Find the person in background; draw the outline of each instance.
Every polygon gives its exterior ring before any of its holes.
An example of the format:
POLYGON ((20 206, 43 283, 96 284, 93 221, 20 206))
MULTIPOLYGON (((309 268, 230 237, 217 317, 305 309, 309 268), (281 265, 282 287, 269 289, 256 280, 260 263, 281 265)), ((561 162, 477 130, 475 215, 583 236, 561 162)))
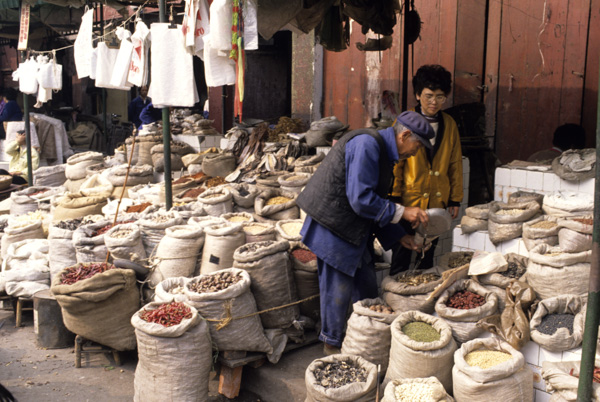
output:
POLYGON ((343 136, 331 150, 297 199, 297 205, 308 214, 301 231, 303 243, 317 256, 322 327, 319 338, 324 344, 324 354, 338 353, 343 340, 349 303, 364 299, 377 297, 378 291, 374 267, 373 241, 376 236, 384 248, 389 250, 396 242, 411 250, 417 250, 413 236, 408 235, 398 223, 402 218, 414 224, 427 224, 428 218, 424 211, 417 207, 405 207, 387 199, 393 176, 393 167, 396 162, 410 157, 425 147, 431 147, 429 140, 435 133, 424 117, 416 112, 403 112, 397 119, 396 125, 380 131, 367 129, 355 130, 343 136))
MULTIPOLYGON (((426 119, 436 134, 430 139, 431 147, 421 149, 411 158, 399 161, 394 170, 395 179, 392 191, 392 199, 399 201, 402 205, 424 209, 435 208, 446 208, 454 220, 458 216, 463 194, 462 152, 458 128, 452 117, 441 110, 451 90, 452 80, 450 72, 440 65, 424 65, 418 69, 413 79, 414 93, 418 103, 414 110, 426 119)), ((412 258, 412 251, 401 247, 396 247, 393 253, 390 276, 408 269, 412 258)), ((437 238, 423 257, 420 266, 423 270, 432 267, 435 248, 437 244, 437 238)), ((405 225, 407 232, 413 234, 415 228, 405 225)))
POLYGON ((15 121, 21 121, 23 117, 23 114, 16 100, 19 92, 15 89, 10 87, 4 89, 3 95, 3 99, 5 102, 4 108, 0 114, 0 139, 6 139, 6 133, 4 127, 4 122, 15 121))
POLYGON ((152 103, 150 103, 144 108, 140 114, 141 125, 137 128, 141 128, 144 125, 154 123, 152 122, 158 121, 162 119, 162 109, 158 109, 154 107, 152 103))
POLYGON ((148 86, 142 86, 139 91, 139 95, 130 102, 128 106, 128 121, 132 122, 136 128, 140 128, 142 124, 140 117, 140 115, 144 108, 148 106, 152 101, 147 95, 148 93, 148 86))
POLYGON ((531 155, 528 159, 529 162, 550 162, 565 151, 571 149, 583 149, 585 146, 585 130, 581 125, 570 123, 559 126, 553 134, 552 148, 539 151, 531 155))
POLYGON ((4 88, 0 88, 0 114, 1 116, 3 109, 4 111, 4 107, 6 103, 6 102, 4 98, 4 88))
MULTIPOLYGON (((9 165, 9 171, 0 168, 0 175, 10 175, 13 177, 12 184, 27 184, 27 161, 26 138, 25 130, 19 130, 16 135, 16 139, 8 144, 6 148, 6 152, 11 158, 9 165)), ((39 155, 37 150, 33 146, 31 150, 32 167, 35 171, 39 166, 39 155)))

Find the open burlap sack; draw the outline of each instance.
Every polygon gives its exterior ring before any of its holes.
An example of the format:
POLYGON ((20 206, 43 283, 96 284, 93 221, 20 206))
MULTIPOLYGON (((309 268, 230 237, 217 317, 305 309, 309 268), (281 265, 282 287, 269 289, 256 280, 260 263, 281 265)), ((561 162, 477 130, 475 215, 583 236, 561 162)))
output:
POLYGON ((142 240, 141 231, 137 223, 130 223, 117 225, 106 232, 104 236, 104 242, 113 259, 124 259, 136 262, 144 262, 146 255, 142 240))
POLYGON ((250 184, 246 183, 232 183, 228 185, 228 186, 232 194, 235 205, 244 208, 254 208, 254 201, 259 192, 255 185, 250 184))
POLYGON ((233 211, 233 198, 231 193, 228 188, 224 187, 209 188, 197 197, 197 202, 201 207, 206 215, 219 216, 233 211))
POLYGON ((488 219, 481 219, 473 218, 465 214, 461 219, 460 226, 462 234, 469 234, 477 231, 488 230, 488 219))
POLYGON ((225 177, 236 169, 236 163, 235 156, 230 153, 218 153, 213 154, 206 154, 202 160, 202 172, 209 176, 214 177, 225 177))
POLYGON ((234 258, 234 254, 237 248, 245 244, 246 238, 245 234, 242 230, 242 224, 236 223, 226 222, 205 227, 205 240, 201 263, 201 274, 207 274, 233 266, 234 258))
POLYGON ((246 243, 258 242, 261 241, 276 240, 276 230, 275 226, 269 223, 252 222, 250 223, 243 223, 243 230, 245 234, 246 238, 246 243))
POLYGON ((565 218, 559 218, 557 223, 561 227, 576 231, 583 234, 593 234, 593 215, 582 215, 584 216, 565 218))
POLYGON ((523 223, 533 218, 540 210, 540 205, 534 201, 522 203, 508 204, 498 202, 494 202, 490 207, 488 223, 488 230, 490 241, 496 244, 522 236, 522 227, 523 223), (523 212, 520 212, 508 214, 502 211, 514 211, 519 210, 523 212))
POLYGON ((278 182, 282 190, 297 193, 299 194, 312 176, 312 174, 306 173, 294 173, 283 175, 278 177, 278 182))
MULTIPOLYGON (((305 262, 301 261, 295 257, 294 251, 298 249, 306 250, 303 248, 299 248, 292 250, 290 258, 292 263, 292 268, 297 291, 298 299, 301 300, 308 298, 314 295, 318 295, 320 291, 319 286, 318 269, 316 255, 314 260, 305 262)), ((320 319, 320 299, 317 298, 303 302, 299 305, 301 315, 307 316, 317 321, 320 319)))
POLYGON ((490 203, 485 203, 487 204, 480 204, 469 207, 465 209, 465 215, 471 218, 477 219, 480 220, 487 220, 489 215, 490 203))
POLYGON ((154 301, 157 302, 167 303, 175 301, 179 302, 183 302, 187 301, 187 297, 184 290, 186 285, 192 279, 184 277, 174 277, 165 279, 158 284, 155 289, 154 297, 154 301))
POLYGON ((274 220, 295 219, 299 218, 299 210, 296 203, 297 194, 281 190, 273 189, 275 190, 267 190, 258 195, 255 200, 255 212, 259 216, 274 220), (284 197, 290 200, 280 204, 267 205, 270 200, 277 197, 284 197))
MULTIPOLYGON (((580 361, 568 361, 558 362, 544 361, 542 364, 542 377, 546 385, 546 391, 552 393, 552 401, 559 402, 567 401, 572 402, 577 401, 578 388, 580 371, 580 361)), ((592 382, 592 398, 590 402, 600 402, 600 383, 592 382)), ((596 359, 595 367, 600 367, 600 360, 596 359)))
POLYGON ((439 279, 431 282, 414 286, 406 283, 399 282, 398 279, 403 277, 404 272, 393 276, 386 276, 383 280, 381 286, 383 293, 383 298, 388 305, 396 312, 403 312, 415 310, 430 314, 434 312, 435 300, 427 300, 430 294, 438 285, 442 283, 441 273, 442 269, 438 267, 430 269, 416 272, 417 275, 426 274, 431 274, 440 275, 439 279))
POLYGON ((585 302, 582 297, 574 295, 562 295, 543 300, 539 303, 530 323, 531 339, 545 349, 554 352, 560 352, 578 347, 582 344, 585 320, 585 302), (572 333, 566 328, 560 328, 552 335, 545 334, 537 330, 543 319, 547 314, 572 314, 575 316, 572 333))
MULTIPOLYGON (((521 280, 525 281, 525 273, 521 277, 517 278, 510 278, 505 276, 501 273, 494 273, 478 276, 477 279, 480 283, 487 286, 488 285, 499 287, 504 289, 512 282, 516 280, 521 280)), ((525 270, 525 272, 528 264, 528 258, 524 256, 514 253, 509 253, 504 255, 509 267, 513 264, 525 270)))
MULTIPOLYGON (((127 178, 127 186, 131 187, 137 185, 151 183, 153 180, 153 169, 151 165, 140 165, 136 166, 132 166, 129 171, 129 174, 127 178)), ((127 165, 122 165, 111 168, 107 176, 108 181, 115 187, 122 187, 125 182, 125 178, 127 174, 127 165)))
MULTIPOLYGON (((395 393, 396 387, 414 384, 422 384, 431 388, 431 395, 428 395, 430 402, 454 402, 454 398, 449 395, 436 377, 429 377, 427 378, 418 378, 395 380, 389 382, 385 388, 384 394, 382 402, 397 402, 398 400, 395 393)), ((410 393, 405 397, 410 398, 410 393)))
POLYGON ((508 198, 508 204, 517 204, 531 202, 533 201, 538 203, 541 207, 543 203, 544 194, 534 193, 536 192, 516 191, 518 192, 511 193, 508 198))
POLYGON ((86 168, 89 166, 100 163, 104 161, 102 154, 98 152, 88 151, 89 152, 78 153, 73 155, 67 159, 67 165, 65 169, 65 175, 67 179, 72 180, 80 180, 86 178, 86 168))

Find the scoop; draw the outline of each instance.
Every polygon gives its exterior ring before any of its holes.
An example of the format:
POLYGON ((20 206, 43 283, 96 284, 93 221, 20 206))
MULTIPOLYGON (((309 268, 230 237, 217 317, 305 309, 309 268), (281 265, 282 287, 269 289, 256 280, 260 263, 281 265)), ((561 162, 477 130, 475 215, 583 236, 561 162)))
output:
POLYGON ((429 218, 430 219, 426 227, 421 223, 416 229, 416 233, 417 233, 424 237, 430 238, 439 236, 444 233, 450 230, 451 228, 452 217, 445 209, 441 208, 433 208, 425 210, 429 218))

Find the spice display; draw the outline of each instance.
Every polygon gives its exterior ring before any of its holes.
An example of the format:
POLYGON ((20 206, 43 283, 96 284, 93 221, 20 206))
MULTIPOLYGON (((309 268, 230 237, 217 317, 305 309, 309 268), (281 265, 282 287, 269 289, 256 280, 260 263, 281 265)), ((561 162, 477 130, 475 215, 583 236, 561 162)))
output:
POLYGON ((497 215, 507 215, 514 216, 524 212, 524 210, 522 209, 501 209, 496 212, 497 215))
POLYGON ((39 210, 38 210, 12 218, 11 227, 16 228, 25 226, 32 222, 46 219, 48 215, 46 213, 39 210))
POLYGON ((173 185, 182 184, 188 183, 189 182, 193 180, 192 177, 188 176, 183 176, 178 179, 172 182, 173 185))
POLYGON ((207 180, 206 179, 205 186, 208 188, 210 188, 218 186, 226 183, 225 179, 222 177, 214 177, 207 180))
POLYGON ((338 388, 351 383, 365 382, 367 378, 367 371, 363 368, 357 367, 349 362, 343 361, 339 363, 327 363, 322 369, 318 368, 314 370, 314 375, 318 385, 320 385, 326 388, 338 388))
POLYGON ((487 369, 512 359, 512 355, 508 353, 498 351, 488 350, 477 350, 467 354, 464 358, 467 364, 471 366, 478 367, 483 369, 487 369))
POLYGON ((117 225, 134 222, 134 220, 127 220, 129 221, 125 221, 117 222, 114 226, 112 223, 104 226, 95 230, 92 234, 92 237, 95 237, 106 233, 106 232, 112 228, 117 225))
POLYGON ((166 327, 168 327, 180 324, 183 319, 192 317, 191 309, 183 303, 177 302, 171 302, 173 303, 164 304, 154 310, 143 310, 140 315, 140 318, 148 322, 160 324, 166 327))
POLYGON ((37 191, 29 194, 30 197, 36 196, 47 192, 50 190, 48 189, 44 189, 37 191))
POLYGON ((196 282, 192 282, 188 284, 188 288, 192 291, 199 293, 209 293, 221 291, 240 281, 242 276, 238 274, 233 274, 230 272, 221 272, 210 275, 203 277, 196 282))
POLYGON ((439 280, 442 276, 435 274, 431 273, 421 274, 415 272, 408 275, 399 275, 396 279, 398 282, 403 283, 409 286, 415 286, 428 283, 439 280))
POLYGON ((281 224, 281 227, 286 234, 291 237, 297 237, 301 236, 300 233, 301 228, 302 230, 303 223, 301 222, 289 222, 281 224))
POLYGON ((265 205, 269 206, 270 205, 277 205, 284 204, 288 202, 292 201, 292 199, 287 197, 279 196, 275 197, 274 197, 268 200, 265 205))
POLYGON ((184 287, 182 286, 176 286, 168 290, 168 293, 173 294, 184 294, 185 292, 184 287))
POLYGON ((574 221, 587 225, 593 225, 593 219, 589 218, 575 218, 574 221))
POLYGON ((133 230, 131 229, 122 229, 114 232, 111 235, 112 238, 125 238, 131 235, 132 232, 133 234, 133 230))
POLYGON ((253 235, 260 233, 269 228, 265 225, 255 224, 252 225, 247 225, 243 227, 243 230, 247 233, 253 235))
MULTIPOLYGON (((594 367, 593 374, 593 382, 596 383, 600 383, 600 368, 596 367, 594 367)), ((571 368, 569 374, 574 377, 579 378, 579 376, 574 374, 574 368, 571 368)))
POLYGON ((250 218, 246 216, 240 215, 236 215, 228 218, 227 220, 231 222, 246 222, 250 221, 250 218))
POLYGON ((396 401, 405 402, 429 402, 434 400, 433 388, 430 384, 420 383, 408 383, 406 384, 400 384, 394 388, 394 394, 396 401))
POLYGON ((71 285, 81 280, 90 278, 98 273, 101 273, 111 269, 115 268, 114 265, 105 263, 88 263, 84 264, 80 263, 76 265, 68 268, 61 274, 61 284, 71 285))
POLYGON ((531 228, 542 229, 551 229, 557 226, 557 223, 553 222, 554 221, 543 220, 530 225, 531 228))
POLYGON ((172 215, 166 214, 159 214, 151 217, 151 221, 155 223, 164 223, 174 218, 172 215))
POLYGON ((568 328, 569 334, 573 334, 573 325, 575 316, 572 314, 548 314, 542 318, 542 322, 537 326, 536 330, 544 334, 549 335, 554 335, 556 331, 560 328, 568 328))
POLYGON ((375 312, 389 314, 393 314, 394 312, 390 307, 382 304, 374 304, 370 306, 369 307, 370 310, 375 312))
POLYGON ((457 292, 449 298, 446 304, 448 307, 458 309, 464 309, 462 310, 470 309, 482 306, 486 301, 484 297, 470 291, 459 291, 457 292))
POLYGON ((526 270, 526 267, 520 265, 515 262, 510 262, 509 261, 507 270, 503 272, 500 272, 501 275, 508 278, 518 279, 525 274, 526 270))
POLYGON ((448 265, 449 268, 456 268, 470 263, 473 255, 473 252, 465 252, 449 260, 448 265))
POLYGON ((126 213, 140 213, 142 212, 152 205, 152 203, 148 202, 137 205, 133 205, 129 207, 126 209, 126 213))
POLYGON ((432 342, 440 340, 441 336, 439 332, 431 325, 425 322, 419 321, 415 321, 404 325, 401 329, 403 333, 413 340, 419 342, 432 342))
POLYGON ((292 256, 296 259, 303 263, 307 263, 316 260, 317 258, 315 254, 309 250, 301 249, 302 248, 297 248, 291 252, 292 256))
POLYGON ((181 198, 196 198, 206 190, 202 187, 196 187, 198 188, 193 188, 188 190, 182 194, 181 198))

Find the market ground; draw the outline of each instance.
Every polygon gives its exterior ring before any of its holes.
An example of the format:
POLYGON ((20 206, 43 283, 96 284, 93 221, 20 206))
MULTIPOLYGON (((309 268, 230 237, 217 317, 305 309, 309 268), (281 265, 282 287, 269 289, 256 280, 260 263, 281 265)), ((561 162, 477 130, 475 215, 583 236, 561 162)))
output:
MULTIPOLYGON (((15 316, 11 310, 0 310, 0 383, 10 391, 19 402, 37 401, 132 401, 134 394, 133 380, 137 359, 136 351, 121 354, 122 366, 117 366, 109 354, 90 354, 88 359, 82 357, 82 368, 75 368, 75 355, 72 347, 63 349, 45 349, 37 346, 33 322, 33 315, 31 311, 24 313, 23 327, 15 328, 15 316)), ((280 362, 277 366, 267 364, 257 371, 244 371, 244 378, 253 384, 249 387, 264 395, 265 389, 269 389, 268 394, 264 399, 248 390, 242 390, 239 397, 231 400, 219 395, 216 373, 211 373, 210 390, 210 402, 225 401, 253 402, 278 400, 283 401, 304 400, 303 389, 304 383, 303 370, 313 357, 306 356, 307 352, 297 351, 298 355, 304 355, 300 364, 293 363, 294 369, 293 377, 290 381, 285 362, 280 362), (265 375, 279 377, 280 380, 269 378, 269 385, 265 384, 265 375), (276 381, 281 385, 277 391, 276 381)), ((313 352, 322 346, 314 345, 313 352)))

